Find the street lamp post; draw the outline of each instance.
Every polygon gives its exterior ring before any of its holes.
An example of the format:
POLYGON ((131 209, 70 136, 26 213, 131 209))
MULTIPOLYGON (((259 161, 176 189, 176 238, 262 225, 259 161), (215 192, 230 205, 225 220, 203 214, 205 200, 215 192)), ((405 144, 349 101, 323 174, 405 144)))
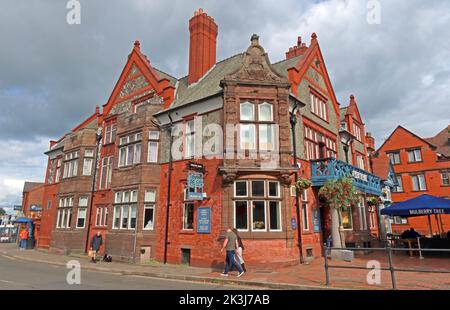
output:
POLYGON ((346 163, 349 164, 348 153, 350 144, 352 143, 355 138, 350 132, 344 129, 339 130, 339 134, 341 141, 343 144, 344 154, 345 152, 346 163))
MULTIPOLYGON (((303 264, 304 263, 304 259, 302 247, 302 240, 300 222, 300 202, 299 191, 297 187, 295 187, 296 191, 296 197, 295 201, 296 209, 296 214, 298 242, 299 253, 300 259, 300 263, 303 264)), ((295 174, 294 172, 295 182, 298 182, 297 162, 296 141, 296 137, 295 126, 297 122, 297 119, 295 114, 297 109, 299 108, 298 103, 294 108, 290 115, 290 121, 292 130, 293 146, 293 154, 294 160, 295 174)))
POLYGON ((87 252, 89 247, 89 238, 91 227, 91 217, 93 205, 93 201, 95 189, 97 172, 98 162, 98 156, 100 145, 100 143, 102 139, 102 131, 100 127, 99 127, 96 134, 96 150, 94 156, 94 162, 93 169, 94 167, 93 175, 90 200, 89 209, 86 215, 87 217, 87 231, 85 245, 85 252, 87 252))

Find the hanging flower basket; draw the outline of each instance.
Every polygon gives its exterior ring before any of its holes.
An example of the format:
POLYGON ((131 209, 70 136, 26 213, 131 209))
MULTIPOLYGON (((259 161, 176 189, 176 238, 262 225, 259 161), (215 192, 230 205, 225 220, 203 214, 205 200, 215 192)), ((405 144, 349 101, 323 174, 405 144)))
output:
POLYGON ((300 191, 310 188, 312 186, 312 182, 310 180, 303 178, 301 179, 300 179, 296 182, 295 183, 295 187, 300 191))
POLYGON ((374 206, 378 205, 382 203, 381 198, 377 196, 378 197, 373 196, 372 197, 368 197, 366 201, 369 206, 374 206))
POLYGON ((340 209, 345 210, 351 206, 357 204, 360 198, 360 194, 356 189, 353 184, 353 180, 349 178, 343 178, 335 180, 331 180, 325 183, 325 184, 319 191, 319 198, 326 203, 332 207, 340 209))

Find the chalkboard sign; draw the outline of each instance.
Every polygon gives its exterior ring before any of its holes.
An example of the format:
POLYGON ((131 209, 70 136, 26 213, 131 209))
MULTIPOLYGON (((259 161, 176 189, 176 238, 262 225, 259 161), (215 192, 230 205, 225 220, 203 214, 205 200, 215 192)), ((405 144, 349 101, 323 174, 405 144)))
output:
POLYGON ((197 233, 202 234, 210 234, 211 232, 211 208, 207 207, 197 208, 197 233))

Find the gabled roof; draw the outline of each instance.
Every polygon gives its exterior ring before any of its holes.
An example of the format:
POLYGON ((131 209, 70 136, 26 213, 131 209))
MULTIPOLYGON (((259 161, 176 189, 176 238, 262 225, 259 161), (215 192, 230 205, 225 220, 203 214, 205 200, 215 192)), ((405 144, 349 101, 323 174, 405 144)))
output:
POLYGON ((375 153, 378 153, 383 147, 391 138, 399 129, 403 130, 420 140, 429 145, 431 148, 436 149, 436 146, 432 144, 428 141, 415 134, 407 129, 400 125, 389 135, 389 136, 377 150, 375 153))
POLYGON ((352 95, 350 97, 350 102, 348 106, 346 107, 340 108, 341 114, 340 112, 340 117, 341 121, 345 119, 345 116, 350 115, 356 119, 361 125, 365 125, 364 124, 361 117, 358 106, 356 102, 355 97, 356 96, 352 95))
POLYGON ((29 192, 31 190, 41 186, 45 184, 44 183, 38 182, 25 182, 24 185, 23 192, 29 192))
POLYGON ((430 138, 426 138, 425 140, 432 144, 436 146, 436 151, 446 157, 450 157, 450 124, 435 136, 430 138))

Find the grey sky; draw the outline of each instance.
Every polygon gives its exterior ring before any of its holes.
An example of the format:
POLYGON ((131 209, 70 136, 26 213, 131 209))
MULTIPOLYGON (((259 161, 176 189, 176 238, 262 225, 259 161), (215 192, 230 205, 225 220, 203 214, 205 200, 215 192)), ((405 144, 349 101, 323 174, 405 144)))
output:
POLYGON ((47 160, 43 154, 50 139, 57 139, 94 111, 96 105, 104 105, 112 90, 135 40, 140 39, 142 49, 154 66, 175 76, 184 76, 187 71, 188 47, 188 21, 196 9, 202 6, 219 24, 218 61, 246 49, 251 33, 258 33, 271 61, 281 60, 289 47, 295 44, 297 36, 301 35, 309 45, 311 32, 316 32, 338 100, 345 106, 351 93, 355 95, 368 130, 375 134, 378 146, 399 123, 422 136, 432 136, 450 123, 450 32, 450 2, 443 0, 381 0, 381 25, 369 25, 366 20, 367 0, 340 0, 318 1, 295 0, 263 1, 218 0, 200 1, 134 0, 122 1, 81 0, 82 25, 67 25, 66 20, 66 0, 2 0, 0 14, 0 140, 0 206, 20 203, 22 180, 41 181, 47 160))

